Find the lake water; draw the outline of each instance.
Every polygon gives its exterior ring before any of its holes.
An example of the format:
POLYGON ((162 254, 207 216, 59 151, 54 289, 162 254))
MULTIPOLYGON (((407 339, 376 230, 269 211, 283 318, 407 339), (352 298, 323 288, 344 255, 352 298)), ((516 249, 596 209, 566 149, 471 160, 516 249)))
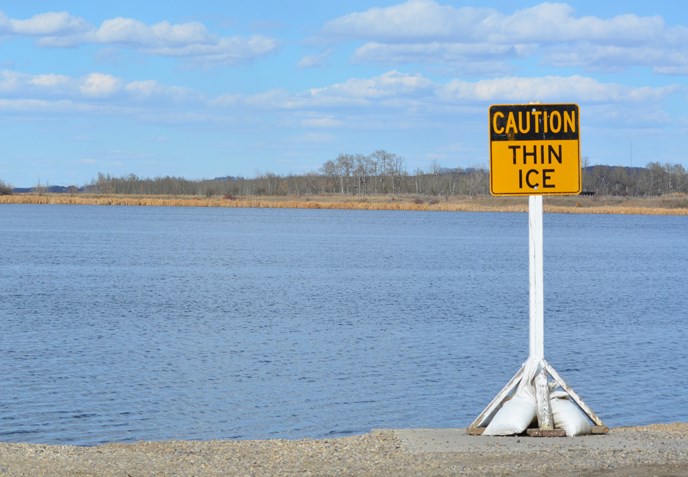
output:
MULTIPOLYGON (((247 209, 4 205, 0 207, 0 376, 0 441, 76 444, 177 439, 249 439, 342 436, 382 428, 467 427, 508 381, 528 356, 528 214, 247 209)), ((688 421, 688 286, 688 217, 545 214, 544 221, 545 259, 545 357, 609 426, 688 421)))

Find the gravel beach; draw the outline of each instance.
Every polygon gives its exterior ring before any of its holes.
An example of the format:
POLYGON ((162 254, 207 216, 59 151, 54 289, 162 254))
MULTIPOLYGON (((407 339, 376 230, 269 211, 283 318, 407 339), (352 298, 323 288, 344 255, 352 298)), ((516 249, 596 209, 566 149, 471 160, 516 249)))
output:
POLYGON ((132 444, 111 444, 88 447, 0 443, 0 476, 282 476, 286 475, 319 476, 451 476, 470 475, 493 476, 553 475, 564 476, 688 476, 688 423, 612 428, 607 435, 566 438, 506 437, 467 436, 463 429, 377 430, 365 435, 343 438, 316 440, 206 441, 141 442, 132 444))

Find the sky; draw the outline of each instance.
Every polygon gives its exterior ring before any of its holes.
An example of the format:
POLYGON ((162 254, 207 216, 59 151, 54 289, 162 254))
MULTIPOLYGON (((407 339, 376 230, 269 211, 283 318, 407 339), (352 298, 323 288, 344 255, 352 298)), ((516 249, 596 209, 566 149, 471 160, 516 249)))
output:
POLYGON ((437 167, 489 167, 488 109, 491 104, 577 103, 581 114, 580 152, 586 164, 644 166, 651 162, 688 165, 688 5, 676 0, 533 2, 504 1, 398 0, 255 0, 251 2, 200 0, 189 2, 11 0, 0 2, 0 180, 16 187, 86 185, 102 174, 146 177, 176 176, 194 180, 228 176, 254 177, 266 173, 284 175, 317 172, 325 162, 343 154, 370 154, 381 148, 402 157, 409 174, 437 167))

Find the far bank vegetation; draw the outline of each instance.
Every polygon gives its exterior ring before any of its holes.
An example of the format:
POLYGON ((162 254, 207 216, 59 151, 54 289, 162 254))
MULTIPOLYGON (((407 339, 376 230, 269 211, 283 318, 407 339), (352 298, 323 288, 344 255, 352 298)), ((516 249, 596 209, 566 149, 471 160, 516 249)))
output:
MULTIPOLYGON (((193 180, 175 177, 140 178, 133 174, 117 177, 102 173, 88 185, 73 190, 98 194, 263 196, 318 195, 334 194, 353 195, 413 194, 427 197, 468 196, 489 195, 489 171, 484 167, 461 168, 445 168, 435 162, 427 171, 419 170, 409 174, 404 161, 399 155, 380 150, 369 155, 357 154, 340 154, 336 159, 327 161, 318 171, 299 175, 294 174, 280 175, 268 172, 249 178, 227 176, 213 179, 193 180)), ((598 165, 583 167, 583 189, 586 194, 604 196, 630 196, 634 197, 657 196, 676 193, 688 194, 688 174, 682 165, 651 163, 644 167, 631 167, 598 165)))
MULTIPOLYGON (((292 200, 305 200, 309 197, 319 197, 312 207, 328 206, 327 196, 341 205, 342 200, 355 204, 368 203, 359 208, 375 208, 376 203, 400 201, 414 204, 420 209, 435 205, 439 210, 441 202, 469 200, 475 204, 487 199, 486 207, 494 207, 497 202, 520 207, 518 198, 512 201, 489 197, 489 172, 485 167, 447 168, 435 162, 426 170, 408 171, 402 156, 382 150, 367 154, 340 154, 335 159, 326 161, 317 171, 309 173, 280 175, 272 173, 261 173, 252 178, 228 176, 211 179, 192 180, 178 177, 143 178, 133 174, 118 176, 102 173, 85 186, 54 187, 42 186, 17 192, 39 193, 60 192, 72 196, 153 196, 184 197, 193 200, 245 201, 249 199, 257 203, 280 199, 288 207, 292 200)), ((560 202, 572 206, 591 206, 605 196, 607 204, 637 198, 653 198, 660 208, 688 208, 688 174, 682 165, 650 163, 643 167, 606 166, 602 165, 588 166, 584 158, 583 177, 583 197, 561 198, 560 202)), ((0 195, 13 193, 11 186, 0 181, 0 195)))

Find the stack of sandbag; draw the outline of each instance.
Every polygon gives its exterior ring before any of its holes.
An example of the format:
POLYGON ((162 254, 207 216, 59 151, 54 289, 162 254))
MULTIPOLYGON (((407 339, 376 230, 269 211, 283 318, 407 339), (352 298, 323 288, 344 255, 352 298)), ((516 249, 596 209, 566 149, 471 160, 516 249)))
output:
MULTIPOLYGON (((484 430, 483 435, 494 436, 514 435, 524 433, 537 418, 537 403, 535 395, 534 379, 540 369, 540 363, 535 360, 529 360, 525 366, 522 379, 513 395, 505 401, 484 430)), ((550 394, 550 402, 555 429, 564 429, 567 436, 577 436, 592 433, 592 423, 579 407, 573 402, 565 391, 559 391, 550 394)))
POLYGON ((567 393, 563 391, 551 393, 550 399, 555 429, 565 429, 567 436, 576 436, 588 434, 592 433, 592 423, 588 418, 575 403, 571 401, 567 393))
POLYGON ((535 395, 534 378, 539 368, 539 364, 533 360, 526 363, 522 379, 514 394, 508 401, 504 402, 484 431, 482 435, 495 436, 521 434, 527 429, 536 417, 537 413, 537 408, 535 395))
POLYGON ((522 434, 530 425, 536 417, 537 409, 535 397, 527 394, 516 392, 512 398, 505 402, 486 428, 482 435, 495 436, 522 434))

